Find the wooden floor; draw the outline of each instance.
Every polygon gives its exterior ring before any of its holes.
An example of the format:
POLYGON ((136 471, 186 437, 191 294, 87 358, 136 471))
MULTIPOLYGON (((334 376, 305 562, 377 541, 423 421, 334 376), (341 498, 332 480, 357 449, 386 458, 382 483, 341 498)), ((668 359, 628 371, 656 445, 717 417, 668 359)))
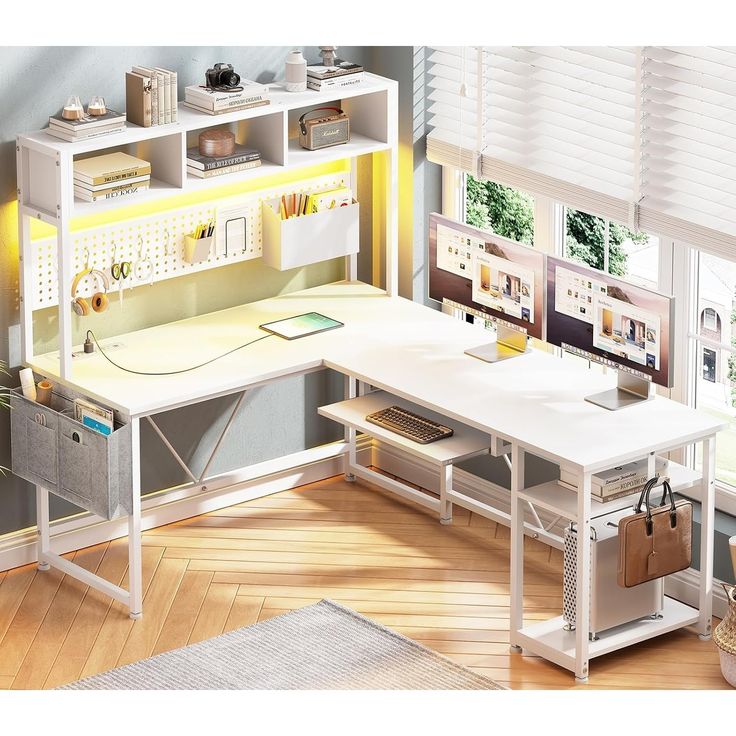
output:
MULTIPOLYGON (((352 484, 335 478, 152 530, 145 534, 143 556, 145 591, 143 620, 132 622, 124 606, 56 571, 41 573, 33 565, 0 573, 0 689, 53 688, 73 680, 245 626, 328 597, 346 605, 512 688, 569 688, 575 684, 572 674, 539 658, 509 653, 509 529, 456 507, 453 526, 440 526, 433 514, 360 482, 352 484)), ((720 674, 716 647, 684 629, 592 662, 590 684, 581 688, 727 688, 720 674)), ((561 614, 561 553, 533 540, 526 539, 526 605, 529 619, 542 619, 561 614)), ((69 554, 69 558, 117 583, 126 585, 127 551, 125 538, 69 554)))

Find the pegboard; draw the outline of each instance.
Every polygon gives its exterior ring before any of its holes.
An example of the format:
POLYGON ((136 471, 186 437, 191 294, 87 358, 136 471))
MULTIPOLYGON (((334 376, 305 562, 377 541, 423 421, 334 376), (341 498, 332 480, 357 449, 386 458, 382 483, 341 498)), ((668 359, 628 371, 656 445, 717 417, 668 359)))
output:
MULTIPOLYGON (((111 268, 114 261, 132 263, 130 275, 122 281, 124 291, 141 286, 214 268, 262 257, 262 202, 278 198, 282 195, 318 192, 340 186, 350 186, 350 172, 338 173, 302 180, 285 186, 260 190, 168 210, 155 214, 73 232, 71 237, 74 254, 72 268, 74 275, 87 266, 104 271, 110 282, 110 297, 118 293, 120 282, 112 278, 111 268), (246 247, 224 249, 221 239, 216 238, 207 260, 192 265, 184 260, 184 240, 186 235, 192 234, 198 225, 216 219, 218 209, 241 207, 246 214, 246 247), (151 268, 142 263, 146 259, 150 260, 151 268)), ((33 275, 32 309, 36 310, 58 305, 57 239, 52 236, 32 241, 33 275)), ((77 291, 78 296, 89 296, 100 287, 89 277, 82 280, 77 291)))

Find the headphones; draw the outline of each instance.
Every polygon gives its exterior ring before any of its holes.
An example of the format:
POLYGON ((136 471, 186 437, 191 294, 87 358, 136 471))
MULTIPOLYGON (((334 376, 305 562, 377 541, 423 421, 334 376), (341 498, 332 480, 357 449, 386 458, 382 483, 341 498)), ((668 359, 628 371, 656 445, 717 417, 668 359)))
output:
POLYGON ((90 314, 90 309, 98 313, 104 312, 108 306, 108 301, 107 292, 109 289, 109 282, 108 278, 104 272, 93 268, 86 268, 77 273, 71 286, 72 306, 74 313, 80 316, 86 316, 90 314), (88 276, 92 276, 97 282, 102 284, 102 290, 95 292, 90 299, 77 296, 77 291, 82 280, 88 276))

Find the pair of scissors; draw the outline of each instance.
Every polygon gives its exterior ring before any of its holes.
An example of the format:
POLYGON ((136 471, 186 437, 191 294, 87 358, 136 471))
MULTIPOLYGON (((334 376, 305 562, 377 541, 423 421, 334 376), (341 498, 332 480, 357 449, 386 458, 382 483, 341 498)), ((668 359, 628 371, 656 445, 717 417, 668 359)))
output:
POLYGON ((46 427, 47 425, 46 415, 40 412, 36 412, 34 418, 37 423, 42 426, 46 427))
POLYGON ((122 306, 124 280, 130 276, 132 269, 132 265, 131 261, 116 261, 116 255, 117 245, 113 243, 113 261, 111 267, 111 275, 114 280, 118 282, 119 298, 120 303, 122 306))

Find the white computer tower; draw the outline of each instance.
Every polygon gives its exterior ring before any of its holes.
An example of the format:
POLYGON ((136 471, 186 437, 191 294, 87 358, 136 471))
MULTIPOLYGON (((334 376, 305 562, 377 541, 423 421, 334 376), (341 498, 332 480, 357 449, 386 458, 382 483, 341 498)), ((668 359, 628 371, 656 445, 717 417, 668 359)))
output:
MULTIPOLYGON (((618 556, 618 520, 632 513, 632 509, 628 508, 594 518, 590 526, 591 542, 590 620, 589 625, 591 639, 597 634, 613 627, 655 614, 662 610, 664 601, 663 579, 657 579, 631 588, 619 587, 617 580, 618 556)), ((569 628, 574 628, 576 623, 577 530, 575 524, 565 528, 564 539, 563 593, 563 618, 569 628)))

